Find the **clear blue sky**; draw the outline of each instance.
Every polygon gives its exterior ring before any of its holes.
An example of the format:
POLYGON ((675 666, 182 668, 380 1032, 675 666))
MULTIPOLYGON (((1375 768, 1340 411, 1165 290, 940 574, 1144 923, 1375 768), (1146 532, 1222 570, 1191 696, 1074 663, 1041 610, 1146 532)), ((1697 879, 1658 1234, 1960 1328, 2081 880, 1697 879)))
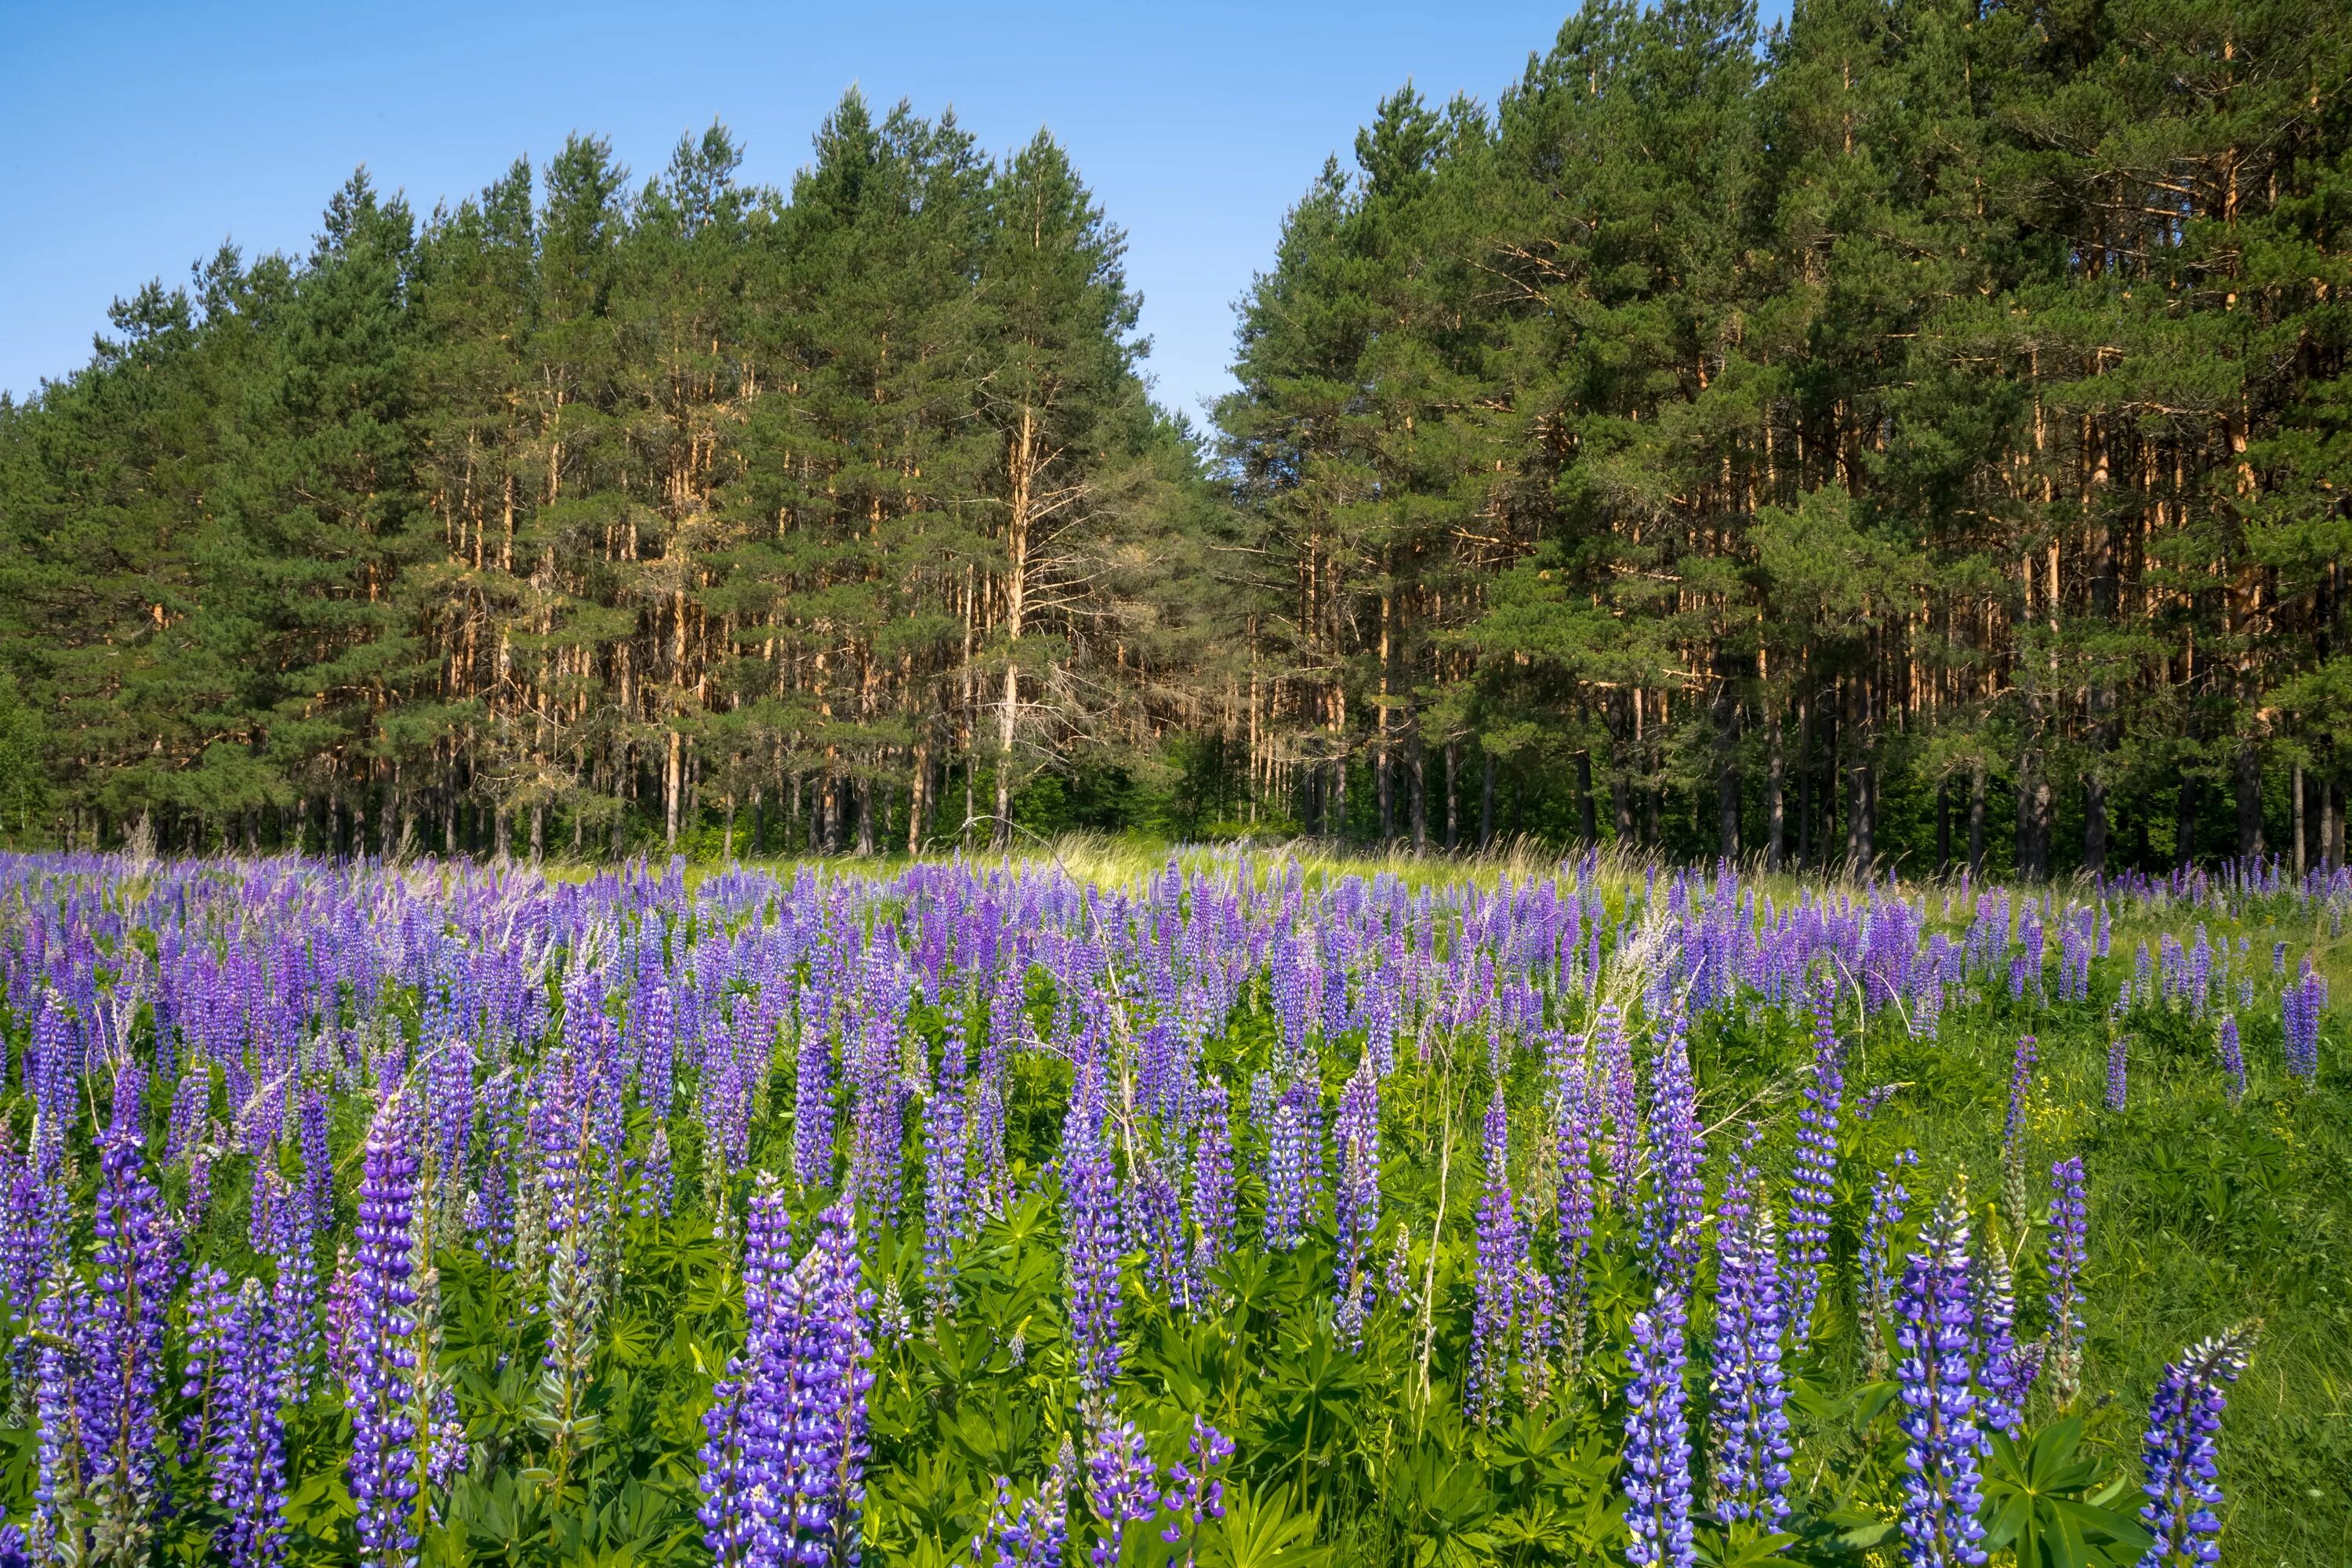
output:
POLYGON ((0 251, 0 386, 21 395, 83 363, 110 300, 156 276, 174 283, 226 237, 251 253, 306 247, 329 194, 360 163, 422 211, 479 189, 521 153, 542 162, 573 129, 604 134, 638 176, 657 173, 680 134, 723 119, 746 148, 745 177, 782 184, 805 160, 816 124, 852 83, 883 104, 905 97, 927 115, 950 106, 986 148, 1009 150, 1045 126, 1066 144, 1113 219, 1127 229, 1161 400, 1190 412, 1226 386, 1234 300, 1270 258, 1281 218, 1330 152, 1343 157, 1379 97, 1410 77, 1434 101, 1464 89, 1488 103, 1551 38, 1573 0, 1316 0, 1312 3, 757 5, 341 4, 116 5, 19 0, 0 16, 0 206, 11 221, 0 251))

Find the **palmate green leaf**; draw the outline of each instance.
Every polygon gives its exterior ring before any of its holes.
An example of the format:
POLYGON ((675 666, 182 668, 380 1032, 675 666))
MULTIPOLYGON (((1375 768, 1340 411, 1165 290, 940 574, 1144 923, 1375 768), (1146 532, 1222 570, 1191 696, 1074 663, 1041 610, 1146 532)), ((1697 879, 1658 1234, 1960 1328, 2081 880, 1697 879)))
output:
POLYGON ((1787 1549, 1800 1539, 1793 1533, 1767 1531, 1753 1523, 1744 1521, 1725 1529, 1704 1527, 1695 1531, 1695 1546, 1699 1561, 1715 1568, 1759 1568, 1764 1564, 1785 1561, 1787 1549))
POLYGON ((1502 1555, 1514 1562, 1555 1560, 1567 1554, 1575 1539, 1570 1520, 1547 1498, 1538 1497, 1526 1504, 1496 1516, 1485 1530, 1474 1532, 1502 1555))
POLYGON ((1995 1433, 1985 1471, 1983 1516, 1989 1550, 2011 1552, 2021 1568, 2095 1568, 2101 1564, 2136 1561, 2152 1540, 2136 1518, 2105 1505, 2120 1494, 2112 1484, 2105 1486, 2105 1463, 2082 1449, 2084 1422, 2072 1415, 2044 1426, 2021 1442, 1995 1433))
POLYGON ((1496 1501, 1479 1467, 1461 1462, 1459 1448, 1433 1442, 1422 1444, 1401 1462, 1389 1467, 1382 1489, 1390 1514, 1419 1563, 1450 1564, 1478 1562, 1491 1548, 1493 1539, 1486 1528, 1496 1513, 1496 1501))
POLYGON ((1202 1558, 1207 1568, 1320 1568, 1333 1559, 1330 1548, 1315 1543, 1316 1518, 1288 1512, 1279 1488, 1260 1491, 1236 1479, 1226 1486, 1225 1518, 1202 1533, 1202 1558))

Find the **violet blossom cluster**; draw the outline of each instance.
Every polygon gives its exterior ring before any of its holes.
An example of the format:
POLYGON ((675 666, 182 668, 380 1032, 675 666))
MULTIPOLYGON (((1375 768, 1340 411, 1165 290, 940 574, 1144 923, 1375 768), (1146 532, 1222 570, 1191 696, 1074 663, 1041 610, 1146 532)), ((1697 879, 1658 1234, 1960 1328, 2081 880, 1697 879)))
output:
POLYGON ((2045 1264, 2049 1348, 2045 1360, 2053 1398, 2062 1407, 2071 1404, 2079 1388, 2085 1331, 2082 1279, 2087 1258, 2088 1219, 2084 1166, 2081 1156, 2072 1156, 2053 1163, 2051 1179, 2052 1197, 2045 1264))
POLYGON ((1724 1520, 1758 1521, 1776 1530, 1789 1515, 1787 1494, 1793 1451, 1781 1363, 1785 1321, 1771 1209, 1756 1195, 1756 1174, 1745 1150, 1736 1152, 1717 1222, 1717 1273, 1711 1364, 1714 1377, 1712 1484, 1717 1514, 1724 1520))
POLYGON ((1499 1413, 1510 1363, 1509 1334, 1517 1309, 1516 1286, 1520 1277, 1525 1244, 1509 1173, 1509 1140, 1507 1112, 1503 1088, 1496 1085, 1483 1123, 1482 1142, 1485 1163, 1485 1184, 1476 1215, 1476 1263, 1470 1361, 1465 1394, 1471 1413, 1482 1424, 1490 1424, 1499 1413))
POLYGON ((1788 1227, 1789 1317, 1792 1334, 1799 1346, 1809 1343, 1822 1268, 1826 1263, 1837 1166, 1839 1114, 1843 1089, 1843 1052, 1834 1026, 1834 983, 1824 975, 1814 995, 1814 1057, 1800 1111, 1795 1167, 1791 1181, 1788 1227))
POLYGON ((1656 1276, 1687 1291, 1695 1279, 1703 1244, 1702 1226, 1705 1193, 1705 1145, 1688 1049, 1686 1016, 1678 1006, 1669 1013, 1654 1065, 1648 1122, 1650 1187, 1641 1215, 1641 1237, 1656 1276))
POLYGON ((1061 1159, 1062 1203, 1067 1253, 1069 1330, 1079 1383, 1090 1393, 1102 1394, 1117 1379, 1120 1364, 1118 1310, 1121 1289, 1121 1258, 1124 1252, 1118 1180, 1104 1127, 1103 1085, 1097 1072, 1090 1069, 1074 1094, 1064 1123, 1061 1159))
POLYGON ((347 1406, 351 1412, 352 1435, 347 1482, 357 1512, 353 1523, 363 1562, 379 1568, 396 1568, 414 1560, 417 1544, 412 1509, 421 1487, 415 1443, 420 1426, 409 1394, 416 1361, 413 1235, 420 1166, 406 1104, 397 1094, 379 1105, 363 1152, 351 1280, 353 1319, 349 1330, 347 1406))
POLYGON ((1684 1380, 1687 1361, 1685 1301, 1677 1289, 1661 1285, 1652 1304, 1633 1318, 1629 1357, 1633 1376, 1627 1391, 1626 1438, 1628 1562, 1637 1568, 1691 1568, 1696 1560, 1692 1518, 1692 1474, 1684 1380))
POLYGON ((1906 1563, 1923 1568, 1983 1568, 1985 1525, 1980 1521, 1981 1465, 1986 1445, 1971 1359, 1977 1321, 1965 1205, 1957 1189, 1936 1209, 1920 1234, 1918 1250, 1909 1255, 1895 1310, 1897 1343, 1903 1353, 1895 1371, 1904 1411, 1899 1424, 1906 1439, 1902 1531, 1906 1563))
MULTIPOLYGON (((2282 992, 2282 1017, 2284 1040, 2284 1064, 2288 1074, 2308 1085, 2316 1081, 2320 1026, 2329 1000, 2326 978, 2315 972, 2306 956, 2295 981, 2282 992)), ((2284 944, 2281 944, 2277 962, 2283 966, 2284 944)))
POLYGON ((825 1564, 853 1554, 863 1500, 863 1469, 867 1452, 865 1394, 871 1384, 866 1296, 859 1284, 850 1207, 838 1202, 821 1215, 815 1242, 797 1262, 793 1259, 790 1216, 779 1187, 764 1181, 747 1213, 744 1276, 747 1342, 717 1387, 706 1417, 700 1523, 719 1568, 780 1568, 786 1564, 825 1564))
POLYGON ((2230 1387, 2242 1374, 2252 1352, 2252 1328, 2238 1328, 2195 1344, 2179 1361, 2168 1364, 2154 1397, 2143 1441, 2144 1503, 2138 1517, 2155 1539, 2140 1560, 2145 1568, 2210 1568, 2218 1562, 2222 1495, 2219 1481, 2217 1437, 2230 1387))

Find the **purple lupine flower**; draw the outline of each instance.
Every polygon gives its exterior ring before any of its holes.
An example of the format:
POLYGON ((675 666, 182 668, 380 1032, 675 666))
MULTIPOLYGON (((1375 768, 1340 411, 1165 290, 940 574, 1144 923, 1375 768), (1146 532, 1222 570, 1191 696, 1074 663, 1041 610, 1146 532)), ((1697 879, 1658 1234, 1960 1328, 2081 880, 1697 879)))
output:
POLYGON ((987 1530, 975 1544, 974 1560, 984 1568, 1066 1568, 1068 1537, 1067 1495, 1076 1466, 1066 1435, 1060 1455, 1036 1489, 1014 1508, 1013 1483, 999 1476, 997 1503, 987 1530))
POLYGON ((1193 1163, 1191 1189, 1191 1215, 1195 1240, 1192 1273, 1204 1280, 1221 1264, 1233 1245, 1236 1224, 1234 1187, 1234 1152, 1228 1116, 1228 1091, 1221 1081, 1212 1079, 1202 1085, 1193 1138, 1193 1163))
POLYGON ((718 1568, 743 1568, 777 1562, 782 1447, 790 1430, 790 1370, 779 1366, 778 1342, 790 1340, 785 1304, 793 1285, 788 1212, 772 1177, 763 1179, 750 1201, 745 1221, 744 1296, 747 1336, 744 1350, 730 1361, 704 1417, 702 1500, 697 1515, 718 1568))
POLYGON ((1895 1231, 1903 1220, 1909 1195, 1897 1173, 1918 1163, 1916 1151, 1906 1148, 1896 1156, 1891 1168, 1876 1175, 1858 1254, 1862 1276, 1858 1314, 1859 1330, 1864 1344, 1866 1371, 1874 1381, 1883 1378, 1887 1369, 1887 1348, 1883 1326, 1891 1310, 1889 1256, 1895 1231))
POLYGON ((2001 1150, 2001 1205, 2011 1226, 2021 1234, 2027 1224, 2028 1190, 2024 1131, 2038 1050, 2035 1036, 2020 1036, 2015 1049, 2001 1150))
POLYGON ((1629 1358, 1633 1376, 1627 1392, 1626 1434, 1628 1561, 1638 1568, 1689 1568, 1696 1562, 1692 1526, 1691 1453, 1685 1417, 1686 1311, 1683 1296, 1670 1285, 1661 1285, 1652 1307, 1633 1317, 1629 1358))
POLYGON ((1153 1297, 1178 1310, 1189 1310, 1197 1291, 1191 1276, 1191 1258, 1184 1240, 1181 1194, 1166 1157, 1140 1144, 1134 1150, 1130 1178, 1124 1190, 1127 1233, 1141 1242, 1146 1286, 1153 1297))
POLYGON ((85 1414, 89 1495, 100 1510, 101 1533, 117 1542, 142 1540, 156 1494, 166 1317, 176 1270, 177 1247, 158 1192, 144 1170, 140 1128, 143 1075, 127 1067, 117 1077, 112 1118, 100 1142, 100 1173, 93 1224, 96 1296, 87 1335, 85 1414))
POLYGON ((946 1034, 940 1069, 923 1113, 924 1190, 925 1219, 923 1245, 926 1278, 936 1291, 949 1288, 954 1274, 953 1248, 967 1234, 971 1205, 964 1046, 960 1027, 950 1026, 946 1034))
POLYGON ((1160 1507, 1170 1520, 1160 1534, 1163 1544, 1181 1550, 1170 1559, 1171 1568, 1193 1568, 1198 1561, 1199 1536, 1203 1521, 1223 1519, 1223 1482, 1218 1472, 1234 1454, 1234 1444, 1214 1427, 1194 1415, 1185 1458, 1171 1464, 1167 1470, 1168 1484, 1160 1496, 1160 1507))
POLYGON ((2122 1031, 2112 1029, 2106 1055, 2105 1088, 2103 1102, 2105 1109, 2111 1112, 2122 1112, 2127 1106, 2127 1057, 2130 1037, 2122 1031))
POLYGON ((772 1352, 790 1368, 789 1439, 780 1463, 779 1526, 785 1533, 785 1562, 855 1563, 864 1495, 864 1466, 868 1456, 866 1394, 873 1382, 866 1320, 873 1302, 861 1285, 851 1207, 839 1201, 821 1215, 816 1240, 793 1274, 794 1289, 786 1293, 781 1331, 772 1342, 772 1352))
POLYGON ((2219 1027, 2218 1048, 2225 1079, 2225 1089, 2229 1101, 2233 1107, 2242 1100, 2247 1086, 2247 1074, 2236 1017, 2233 1014, 2224 1016, 2219 1027))
POLYGON ((672 1215, 676 1200, 675 1171, 667 1119, 655 1120, 644 1160, 637 1171, 630 1213, 638 1219, 667 1218, 672 1215))
POLYGON ((182 1381, 177 1396, 191 1407, 181 1418, 179 1432, 182 1451, 194 1455, 205 1452, 210 1447, 211 1421, 217 1409, 212 1385, 223 1375, 222 1359, 230 1311, 237 1297, 226 1272, 215 1267, 199 1264, 191 1275, 186 1305, 182 1381))
POLYGON ((1558 1344, 1556 1289, 1550 1276, 1536 1265, 1532 1258, 1523 1258, 1517 1294, 1518 1311, 1518 1360, 1521 1370, 1523 1393, 1529 1408, 1538 1408, 1548 1402, 1553 1355, 1558 1344))
POLYGON ((1335 1205, 1338 1237, 1337 1288, 1339 1293, 1339 1318, 1349 1342, 1360 1343, 1369 1283, 1366 1275, 1371 1237, 1379 1226, 1381 1212, 1379 1089, 1371 1057, 1368 1051, 1343 1091, 1335 1132, 1339 1146, 1339 1172, 1335 1205))
POLYGON ((410 1513, 418 1491, 417 1420, 408 1395, 416 1363, 413 1230, 419 1165, 405 1103, 396 1093, 377 1109, 363 1155, 352 1280, 353 1320, 350 1327, 348 1407, 352 1415, 349 1481, 362 1562, 388 1568, 411 1562, 417 1547, 410 1513))
POLYGON ((797 1055, 793 1119, 793 1172, 802 1187, 817 1190, 832 1184, 835 1143, 829 1001, 826 1009, 813 1011, 803 1008, 797 1055))
POLYGON ((215 1537, 215 1549, 232 1568, 259 1568, 283 1560, 287 1474, 279 1393, 285 1382, 270 1307, 258 1279, 248 1278, 227 1309, 221 1341, 221 1376, 215 1397, 218 1409, 211 1447, 211 1499, 226 1511, 228 1521, 215 1537))
POLYGON ((1790 1190, 1788 1231, 1788 1310, 1790 1332, 1800 1349, 1810 1342, 1822 1271, 1826 1262, 1836 1173, 1843 1053, 1834 1025, 1835 987, 1832 979, 1823 976, 1815 994, 1814 1060, 1804 1090, 1790 1190))
POLYGON ((1595 1195, 1592 1166, 1593 1115, 1587 1078, 1580 1060, 1565 1059, 1557 1077, 1554 1103, 1556 1115, 1558 1301, 1570 1328, 1568 1337, 1573 1348, 1582 1319, 1584 1294, 1583 1267, 1595 1218, 1595 1195))
POLYGON ((1312 1082, 1300 1079, 1281 1091, 1273 1100, 1267 1133, 1266 1197, 1264 1216, 1264 1241, 1268 1250, 1293 1250, 1304 1242, 1322 1179, 1323 1159, 1318 1089, 1312 1082))
POLYGON ((1087 1460, 1087 1492, 1091 1508, 1102 1528, 1097 1542, 1088 1548, 1088 1559, 1095 1568, 1110 1568, 1118 1559, 1129 1525, 1150 1519, 1156 1510, 1158 1473, 1142 1434, 1130 1420, 1098 1431, 1087 1460))
POLYGON ((1490 1424, 1499 1412, 1509 1360, 1508 1334, 1516 1314, 1515 1290, 1525 1249, 1508 1171, 1508 1121, 1503 1087, 1496 1085, 1482 1125, 1486 1178, 1476 1220, 1476 1271, 1470 1363, 1466 1392, 1470 1410, 1482 1425, 1490 1424))
POLYGON ((1965 1201, 1956 1188, 1931 1215, 1919 1238, 1920 1249, 1909 1255, 1895 1311, 1897 1342, 1904 1353, 1896 1372, 1905 1412, 1899 1423, 1906 1439, 1905 1496, 1901 1524, 1906 1563, 1927 1568, 1981 1568, 1987 1560, 1980 1521, 1980 1466, 1987 1440, 1979 1425, 1970 1358, 1975 1323, 1965 1201))
MULTIPOLYGON (((2326 980, 2315 972, 2307 957, 2303 963, 2298 979, 2282 992, 2282 1015, 2284 1037, 2284 1065, 2289 1074, 2309 1086, 2316 1081, 2320 1026, 2328 1003, 2326 980)), ((2284 943, 2280 944, 2277 964, 2283 969, 2284 943)))
POLYGON ((1784 1316, 1771 1209, 1755 1199, 1755 1174, 1743 1152, 1736 1154, 1718 1219, 1717 1294, 1711 1361, 1714 1375, 1714 1461, 1710 1470, 1718 1517, 1730 1521, 1757 1521, 1777 1530, 1788 1516, 1789 1460, 1793 1457, 1781 1364, 1784 1316))
POLYGON ((1654 1069, 1647 1130, 1651 1188, 1641 1215, 1641 1240, 1656 1275, 1686 1293, 1695 1279, 1703 1243, 1705 1148, 1687 1046, 1687 1022, 1679 1006, 1670 1014, 1654 1069))
POLYGON ((38 1319, 42 1331, 35 1351, 38 1444, 32 1535, 43 1559, 73 1559, 83 1555, 87 1540, 81 1521, 90 1469, 92 1405, 103 1393, 90 1384, 81 1331, 94 1316, 86 1291, 76 1281, 65 1289, 52 1289, 41 1298, 38 1319))
POLYGON ((22 1160, 14 1155, 11 1133, 5 1120, 0 1120, 0 1298, 5 1298, 8 1316, 29 1321, 36 1309, 56 1237, 48 1221, 56 1205, 53 1190, 62 1184, 46 1179, 30 1150, 22 1160))
POLYGON ((2250 1326, 2235 1329, 2195 1345, 2179 1361, 2168 1364, 2153 1399, 2143 1445, 2146 1502, 2139 1516, 2156 1539, 2139 1561, 2143 1568, 2209 1568, 2219 1561, 2220 1509, 2223 1499, 2219 1483, 2217 1436, 2226 1404, 2226 1389, 2242 1374, 2251 1352, 2252 1331, 2250 1326))
POLYGON ((1982 1260, 1978 1299, 1982 1419, 1987 1428, 2016 1437, 2021 1435, 2025 1405, 2039 1369, 2042 1352, 2041 1344, 2020 1345, 2015 1333, 2015 1289, 2013 1272, 1999 1247, 1989 1247, 1982 1260))
POLYGON ((2048 1361, 2053 1398, 2061 1407, 2070 1405, 2079 1389, 2084 1329, 2081 1280, 2087 1256, 2087 1210, 2084 1161, 2078 1155, 2055 1163, 2051 1173, 2052 1202, 2045 1271, 2048 1281, 2049 1347, 2048 1361))
POLYGON ((966 1090, 968 1139, 975 1172, 975 1213, 999 1214, 1011 1196, 1012 1184, 1004 1144, 1004 1048, 1002 1040, 992 1037, 982 1040, 978 1068, 966 1090))
POLYGON ((1613 1198, 1621 1212, 1631 1212, 1635 1205, 1639 1163, 1638 1095, 1632 1052, 1622 1016, 1614 1004, 1604 1004, 1598 1014, 1593 1036, 1597 1060, 1604 1076, 1604 1099, 1611 1124, 1608 1148, 1613 1198))
POLYGON ((846 1186, 872 1224, 881 1226, 896 1219, 901 1193, 906 1090, 902 1071, 900 1008, 904 1005, 897 974, 878 963, 869 976, 851 1058, 852 1117, 851 1160, 846 1186))
POLYGON ((318 1337, 316 1320, 318 1280, 314 1235, 309 1208, 275 1171, 265 1171, 263 1180, 268 1194, 269 1229, 265 1248, 273 1260, 274 1279, 271 1289, 272 1357, 284 1382, 277 1393, 281 1403, 299 1404, 307 1397, 309 1366, 318 1337))
POLYGON ((1068 1323, 1080 1385, 1092 1394, 1108 1389, 1119 1371, 1118 1317, 1123 1251, 1117 1179, 1103 1127, 1103 1086, 1098 1068, 1089 1068, 1071 1100, 1064 1124, 1061 1160, 1062 1192, 1068 1268, 1068 1323))
POLYGON ((314 1237, 326 1233, 332 1226, 332 1170, 326 1102, 323 1094, 312 1089, 304 1093, 298 1118, 298 1138, 303 1163, 303 1197, 310 1210, 309 1228, 314 1237))

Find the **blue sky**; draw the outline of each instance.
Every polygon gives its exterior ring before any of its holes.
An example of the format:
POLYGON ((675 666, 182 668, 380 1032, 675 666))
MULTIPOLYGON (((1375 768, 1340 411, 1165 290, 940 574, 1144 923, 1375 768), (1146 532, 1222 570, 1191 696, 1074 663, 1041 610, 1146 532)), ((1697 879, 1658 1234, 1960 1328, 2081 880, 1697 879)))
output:
POLYGON ((657 173, 680 134, 722 119, 745 145, 747 179, 782 184, 805 159, 815 125, 852 83, 884 104, 905 97, 927 115, 950 106, 986 148, 1009 150, 1045 126, 1066 144, 1114 220, 1126 227, 1160 398, 1191 412, 1228 384, 1233 301, 1270 258, 1282 216, 1331 152, 1343 156, 1379 97, 1410 77, 1435 101, 1465 89, 1487 103, 1557 32, 1563 1, 1160 5, 638 5, 582 0, 558 5, 29 4, 0 10, 0 208, 12 221, 0 252, 0 387, 22 395, 83 363, 110 300, 158 275, 174 283, 226 237, 250 253, 307 247, 327 195, 358 164, 423 210, 478 189, 521 153, 543 161, 573 129, 603 133, 638 176, 657 173))

